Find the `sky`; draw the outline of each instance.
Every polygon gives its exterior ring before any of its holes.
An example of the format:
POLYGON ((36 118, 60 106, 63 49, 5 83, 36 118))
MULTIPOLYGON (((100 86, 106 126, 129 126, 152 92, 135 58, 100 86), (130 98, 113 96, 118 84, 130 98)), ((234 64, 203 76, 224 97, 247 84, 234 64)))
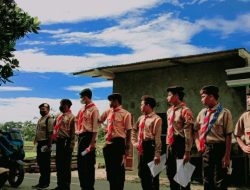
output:
POLYGON ((18 6, 30 15, 38 18, 41 22, 39 34, 30 34, 17 41, 15 54, 20 62, 20 67, 11 79, 13 83, 1 84, 0 89, 0 123, 11 121, 36 121, 40 117, 38 107, 43 102, 49 103, 52 108, 52 113, 58 113, 59 101, 64 98, 70 98, 73 103, 72 110, 75 115, 82 105, 79 98, 79 92, 85 88, 91 88, 93 92, 93 100, 97 105, 101 112, 108 108, 107 96, 112 92, 112 82, 99 78, 93 78, 75 75, 71 73, 98 67, 124 64, 155 59, 197 54, 239 48, 250 50, 250 0, 118 0, 70 0, 35 0, 15 0, 18 6))

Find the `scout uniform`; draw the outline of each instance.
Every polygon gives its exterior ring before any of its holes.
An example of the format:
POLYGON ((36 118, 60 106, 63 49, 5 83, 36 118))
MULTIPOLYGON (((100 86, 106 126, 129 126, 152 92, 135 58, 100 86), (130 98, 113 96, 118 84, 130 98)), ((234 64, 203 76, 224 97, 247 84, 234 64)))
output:
MULTIPOLYGON (((244 137, 244 142, 247 146, 248 145, 250 144, 250 110, 247 111, 241 115, 235 127, 234 134, 236 137, 240 137, 240 139, 243 135, 244 137)), ((250 89, 246 94, 247 96, 248 101, 249 99, 250 93, 250 89)))
POLYGON ((174 181, 174 177, 177 171, 176 160, 179 159, 183 159, 183 158, 185 151, 189 151, 190 153, 192 146, 192 142, 193 115, 191 110, 186 106, 184 102, 183 102, 176 106, 171 106, 167 111, 168 129, 166 142, 167 146, 167 175, 170 182, 170 188, 174 190, 175 189, 190 189, 190 184, 185 188, 180 186, 179 184, 174 181))
MULTIPOLYGON (((226 180, 227 172, 227 168, 223 168, 222 161, 227 149, 226 142, 227 136, 230 136, 233 131, 233 127, 232 116, 229 110, 222 107, 223 106, 219 103, 212 108, 205 108, 201 110, 197 117, 197 124, 195 127, 195 131, 198 130, 200 146, 199 148, 203 155, 203 164, 204 186, 204 190, 221 189, 227 189, 227 184, 226 180)), ((214 86, 209 86, 201 88, 207 92, 203 94, 210 94, 218 96, 218 88, 214 86)))
POLYGON ((80 184, 81 188, 85 190, 94 190, 95 174, 96 152, 95 150, 94 150, 90 152, 86 155, 85 156, 81 156, 81 152, 82 152, 87 148, 89 147, 94 132, 98 132, 99 125, 98 120, 99 116, 99 112, 98 109, 95 104, 91 102, 91 103, 82 108, 78 113, 77 117, 76 118, 76 130, 75 132, 78 137, 78 153, 77 158, 78 172, 80 184))
POLYGON ((70 189, 71 177, 71 164, 72 152, 74 147, 75 141, 75 116, 70 112, 72 111, 67 111, 69 112, 59 114, 56 119, 54 129, 53 135, 52 136, 56 143, 56 158, 57 180, 57 187, 56 189, 64 190, 68 190, 70 189))
POLYGON ((240 137, 244 136, 244 141, 246 145, 249 145, 250 143, 250 111, 248 111, 242 114, 237 122, 236 127, 235 125, 234 135, 238 137, 240 137))
MULTIPOLYGON (((49 150, 50 146, 50 137, 53 131, 53 127, 54 119, 48 114, 46 115, 41 117, 38 122, 37 124, 36 131, 35 142, 37 142, 37 163, 39 167, 40 174, 39 183, 39 187, 45 186, 49 186, 50 182, 50 165, 51 151, 49 150)), ((39 108, 41 107, 45 107, 50 108, 48 104, 44 103, 39 106, 39 108)))
MULTIPOLYGON (((109 109, 102 114, 99 120, 100 123, 103 123, 106 119, 108 122, 108 126, 106 136, 106 143, 103 149, 103 153, 105 161, 106 168, 107 178, 110 184, 110 190, 123 190, 124 186, 125 176, 125 168, 123 162, 122 164, 123 159, 123 155, 125 155, 126 143, 125 141, 127 136, 127 131, 132 129, 131 124, 131 114, 120 106, 118 107, 109 109)), ((122 97, 118 94, 113 94, 108 97, 110 101, 111 96, 117 96, 122 97)))
POLYGON ((159 175, 153 177, 151 173, 147 164, 152 161, 155 157, 160 157, 161 153, 161 138, 162 124, 162 120, 155 112, 151 112, 150 114, 140 116, 137 121, 133 127, 132 132, 132 144, 134 144, 138 143, 139 164, 138 165, 138 174, 141 179, 141 184, 143 189, 145 190, 149 189, 150 190, 159 190, 159 175))

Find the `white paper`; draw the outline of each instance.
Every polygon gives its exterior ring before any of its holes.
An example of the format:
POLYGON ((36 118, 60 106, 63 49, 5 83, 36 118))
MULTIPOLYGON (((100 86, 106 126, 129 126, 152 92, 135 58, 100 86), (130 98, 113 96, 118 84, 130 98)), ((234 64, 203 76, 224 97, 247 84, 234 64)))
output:
POLYGON ((54 142, 51 146, 51 151, 56 151, 56 144, 54 142))
POLYGON ((192 175, 195 169, 195 166, 191 164, 188 162, 183 165, 183 159, 178 159, 177 162, 177 172, 175 176, 174 175, 174 180, 181 185, 181 186, 186 187, 191 180, 192 175))
POLYGON ((160 163, 157 165, 155 165, 154 160, 148 163, 148 165, 150 169, 152 176, 154 177, 159 174, 162 170, 166 168, 166 164, 165 166, 166 160, 166 154, 165 154, 161 156, 160 159, 160 163))
POLYGON ((41 152, 46 152, 46 150, 48 147, 49 146, 45 145, 41 147, 41 152))

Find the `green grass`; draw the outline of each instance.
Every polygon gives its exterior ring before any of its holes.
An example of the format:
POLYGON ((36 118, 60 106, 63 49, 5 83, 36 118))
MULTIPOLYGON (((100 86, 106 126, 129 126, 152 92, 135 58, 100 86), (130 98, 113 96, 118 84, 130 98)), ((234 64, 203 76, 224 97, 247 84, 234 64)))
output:
POLYGON ((36 156, 36 152, 27 152, 26 150, 25 155, 26 160, 28 158, 35 158, 36 156))
POLYGON ((36 152, 34 143, 31 141, 25 141, 24 144, 25 158, 26 159, 34 157, 36 157, 36 152))
MULTIPOLYGON (((25 155, 25 159, 34 158, 36 157, 36 151, 35 146, 32 141, 25 141, 24 145, 25 155)), ((104 159, 102 153, 102 148, 103 144, 102 143, 98 143, 97 146, 97 153, 98 151, 96 158, 96 163, 99 165, 104 165, 104 159)), ((76 148, 75 151, 76 153, 76 148)), ((54 154, 53 152, 52 154, 54 154)))
POLYGON ((25 141, 24 144, 24 146, 35 146, 33 142, 34 141, 25 141))

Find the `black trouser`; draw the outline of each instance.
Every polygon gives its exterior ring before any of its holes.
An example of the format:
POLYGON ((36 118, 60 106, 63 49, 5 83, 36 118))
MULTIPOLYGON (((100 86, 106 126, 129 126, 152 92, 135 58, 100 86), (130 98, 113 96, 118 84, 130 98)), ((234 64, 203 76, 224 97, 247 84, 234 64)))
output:
POLYGON ((8 178, 8 174, 9 173, 5 172, 1 174, 0 175, 0 187, 1 189, 3 185, 4 185, 8 178))
POLYGON ((72 151, 70 147, 71 143, 71 139, 69 138, 58 138, 56 142, 56 161, 57 179, 57 185, 59 189, 64 190, 68 190, 70 189, 71 177, 71 165, 72 151))
POLYGON ((206 144, 206 150, 204 154, 203 155, 203 171, 204 185, 204 189, 207 190, 226 190, 227 188, 227 183, 226 179, 227 175, 227 170, 226 168, 222 168, 222 160, 225 154, 225 147, 226 149, 225 143, 220 143, 216 144, 206 144))
POLYGON ((39 183, 40 186, 45 185, 49 185, 50 183, 50 176, 51 170, 50 166, 51 152, 49 151, 45 152, 41 152, 41 147, 46 145, 48 144, 47 140, 43 140, 45 141, 38 141, 37 152, 37 163, 39 167, 40 174, 39 183))
POLYGON ((170 184, 170 189, 173 190, 190 190, 190 183, 185 187, 183 187, 180 185, 175 181, 174 182, 174 177, 177 171, 177 165, 176 163, 177 159, 183 159, 183 157, 185 153, 185 138, 178 135, 179 136, 174 136, 174 143, 170 146, 171 145, 167 145, 167 159, 166 163, 167 167, 167 174, 170 184))
POLYGON ((85 150, 88 146, 89 147, 93 134, 92 132, 85 132, 81 134, 80 133, 78 140, 78 151, 77 158, 78 172, 81 189, 86 190, 94 190, 95 176, 95 168, 96 158, 96 154, 95 149, 84 156, 81 156, 81 152, 85 150))
POLYGON ((123 190, 124 186, 125 176, 125 168, 123 163, 122 165, 123 157, 124 153, 125 155, 125 139, 123 138, 113 138, 111 144, 106 144, 104 148, 103 149, 103 153, 105 161, 106 169, 107 179, 109 182, 110 186, 110 190, 123 190))
POLYGON ((150 170, 148 166, 148 163, 152 161, 154 158, 155 152, 155 148, 154 141, 143 141, 142 145, 143 149, 143 155, 139 156, 138 171, 138 176, 140 177, 141 181, 141 185, 143 190, 159 190, 159 175, 153 177, 150 170))

